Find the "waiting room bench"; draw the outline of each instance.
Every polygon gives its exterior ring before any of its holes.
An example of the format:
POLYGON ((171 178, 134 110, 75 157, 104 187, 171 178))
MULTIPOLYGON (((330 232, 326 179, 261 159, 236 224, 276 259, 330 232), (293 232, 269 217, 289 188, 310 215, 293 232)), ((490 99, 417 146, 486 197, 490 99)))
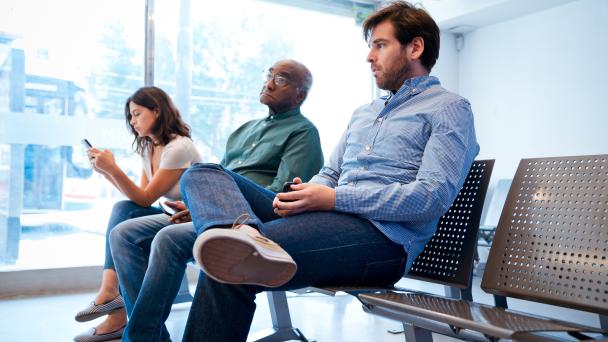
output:
MULTIPOLYGON (((479 160, 474 161, 459 193, 450 208, 441 218, 437 226, 437 230, 422 252, 415 260, 412 267, 404 277, 445 285, 446 297, 472 299, 471 288, 473 268, 479 226, 484 203, 495 160, 479 160)), ((332 295, 339 291, 346 292, 352 295, 357 296, 365 293, 394 290, 404 290, 396 288, 348 287, 308 288, 301 292, 317 292, 332 295)), ((406 335, 431 333, 426 330, 420 330, 404 322, 404 328, 406 335)))
POLYGON ((608 338, 607 320, 608 308, 608 155, 588 156, 522 159, 510 187, 490 251, 481 286, 486 293, 570 308, 600 315, 600 327, 587 326, 511 310, 505 308, 427 294, 392 291, 381 291, 357 294, 366 311, 411 324, 426 333, 409 335, 410 339, 432 340, 431 331, 463 339, 496 341, 501 338, 527 341, 559 339, 558 335, 546 332, 565 332, 575 339, 608 338), (605 335, 589 336, 582 333, 602 333, 605 335))

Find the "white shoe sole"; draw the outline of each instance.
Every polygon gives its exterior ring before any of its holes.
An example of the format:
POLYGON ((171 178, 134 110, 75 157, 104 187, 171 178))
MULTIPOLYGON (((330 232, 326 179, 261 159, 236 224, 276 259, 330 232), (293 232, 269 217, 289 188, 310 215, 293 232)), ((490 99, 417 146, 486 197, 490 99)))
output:
POLYGON ((208 276, 219 282, 234 284, 251 284, 269 287, 278 287, 288 282, 296 273, 297 265, 289 255, 284 251, 280 253, 259 246, 251 236, 234 230, 224 229, 210 229, 199 236, 195 242, 193 252, 196 261, 208 276))

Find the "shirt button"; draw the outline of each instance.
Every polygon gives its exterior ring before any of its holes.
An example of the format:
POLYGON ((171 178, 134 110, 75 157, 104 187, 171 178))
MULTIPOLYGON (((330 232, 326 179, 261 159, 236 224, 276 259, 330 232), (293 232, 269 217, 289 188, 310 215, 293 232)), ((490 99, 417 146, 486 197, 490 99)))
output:
POLYGON ((237 164, 240 164, 238 165, 242 164, 242 162, 240 159, 238 162, 237 160, 237 164))
POLYGON ((371 149, 372 148, 368 145, 366 145, 365 148, 366 151, 370 151, 371 149))
POLYGON ((262 124, 263 128, 264 127, 268 125, 265 123, 262 124))
POLYGON ((273 120, 274 118, 274 116, 270 116, 270 120, 273 120))
POLYGON ((256 143, 252 143, 252 147, 255 147, 256 145, 256 143))
POLYGON ((382 122, 383 120, 383 118, 378 118, 377 120, 378 122, 382 122))

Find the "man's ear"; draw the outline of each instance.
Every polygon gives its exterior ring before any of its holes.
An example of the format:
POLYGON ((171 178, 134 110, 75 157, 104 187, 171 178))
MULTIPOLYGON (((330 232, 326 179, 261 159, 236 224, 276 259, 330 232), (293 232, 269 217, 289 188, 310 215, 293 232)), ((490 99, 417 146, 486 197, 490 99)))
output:
POLYGON ((408 47, 409 57, 412 59, 420 59, 421 56, 424 51, 424 41, 422 37, 414 37, 410 43, 409 42, 408 47))
POLYGON ((303 101, 304 100, 306 96, 306 92, 298 89, 298 91, 295 99, 298 106, 301 106, 303 101))

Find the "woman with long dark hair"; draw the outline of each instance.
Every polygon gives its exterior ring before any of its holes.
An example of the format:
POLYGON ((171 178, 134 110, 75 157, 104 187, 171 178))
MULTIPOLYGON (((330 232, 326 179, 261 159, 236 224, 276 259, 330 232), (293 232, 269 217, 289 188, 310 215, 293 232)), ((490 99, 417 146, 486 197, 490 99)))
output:
POLYGON ((142 87, 127 99, 125 105, 125 118, 127 126, 134 137, 133 145, 135 152, 142 156, 143 168, 139 185, 132 181, 117 164, 111 151, 92 148, 88 149, 88 156, 94 169, 102 175, 129 199, 115 203, 107 226, 106 239, 106 253, 101 286, 95 299, 84 309, 77 313, 75 319, 80 322, 88 321, 104 315, 108 315, 105 321, 84 333, 75 337, 75 341, 102 341, 120 338, 127 321, 123 298, 120 294, 118 281, 108 240, 109 233, 117 224, 132 218, 162 213, 161 209, 152 205, 162 196, 173 201, 181 199, 179 180, 183 172, 194 163, 200 162, 201 158, 190 137, 190 128, 182 119, 179 112, 169 96, 162 89, 155 87, 142 87))

